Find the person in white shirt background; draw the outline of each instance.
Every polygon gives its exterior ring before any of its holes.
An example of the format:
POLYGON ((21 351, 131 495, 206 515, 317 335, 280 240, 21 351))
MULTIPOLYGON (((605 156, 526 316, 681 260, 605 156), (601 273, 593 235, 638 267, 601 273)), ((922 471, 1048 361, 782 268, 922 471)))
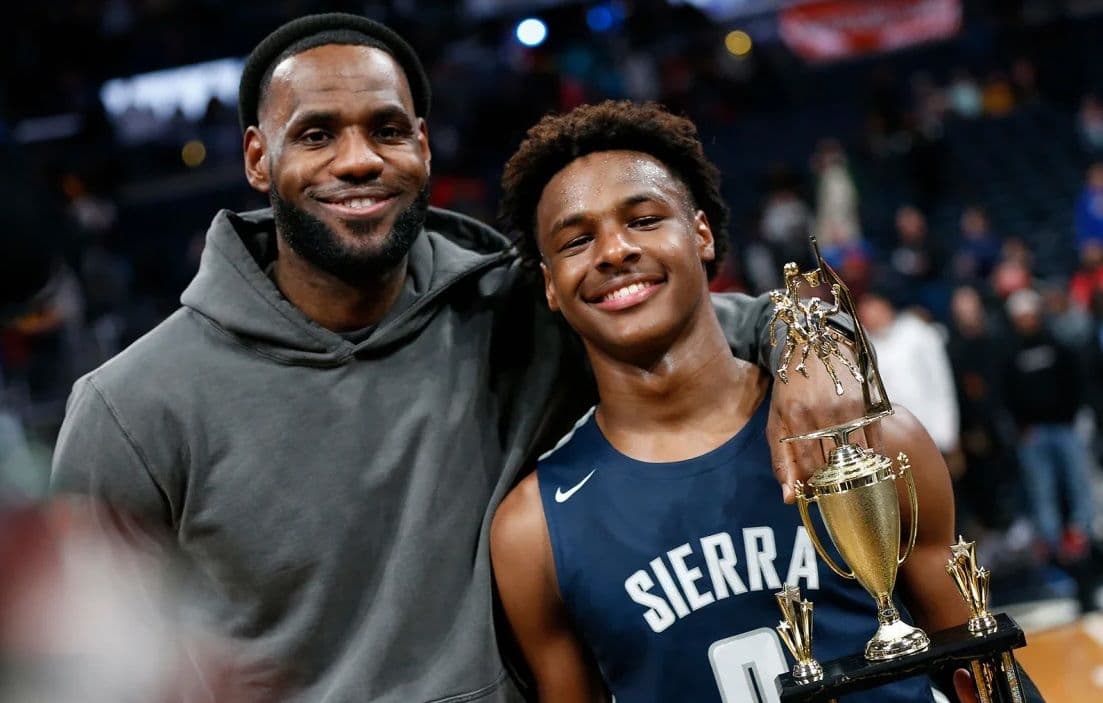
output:
POLYGON ((886 391, 891 401, 910 410, 925 428, 944 455, 953 454, 959 446, 959 412, 951 368, 943 336, 936 326, 909 310, 899 310, 890 292, 874 286, 863 295, 858 305, 859 316, 873 345, 886 391))

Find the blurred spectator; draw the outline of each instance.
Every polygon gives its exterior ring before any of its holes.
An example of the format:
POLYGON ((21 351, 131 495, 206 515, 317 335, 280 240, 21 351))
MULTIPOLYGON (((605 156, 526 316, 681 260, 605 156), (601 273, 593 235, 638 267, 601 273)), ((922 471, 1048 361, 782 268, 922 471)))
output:
POLYGON ((1091 319, 1086 309, 1072 304, 1067 289, 1059 282, 1049 282, 1041 285, 1040 290, 1043 296, 1046 317, 1049 322, 1049 327, 1058 341, 1078 354, 1085 349, 1091 334, 1091 319))
POLYGON ((1077 123, 1081 146, 1089 154, 1103 153, 1103 103, 1094 95, 1090 94, 1083 97, 1077 118, 1077 123))
POLYGON ((947 302, 948 293, 941 279, 942 256, 929 234, 925 217, 919 209, 911 205, 904 205, 897 209, 895 216, 896 243, 889 255, 889 263, 894 286, 900 289, 904 305, 919 305, 931 312, 938 318, 943 318, 947 302))
POLYGON ((915 106, 915 120, 919 131, 931 135, 940 134, 943 128, 943 124, 948 105, 946 93, 925 73, 918 73, 911 78, 912 100, 915 106))
POLYGON ((208 158, 215 162, 227 163, 236 161, 240 157, 241 139, 235 111, 232 110, 215 95, 209 99, 205 112, 198 125, 200 137, 207 150, 208 158))
POLYGON ((1079 253, 1087 243, 1092 241, 1103 243, 1103 162, 1095 162, 1088 168, 1084 186, 1077 200, 1075 208, 1075 243, 1076 249, 1079 253))
POLYGON ((776 262, 782 264, 793 261, 803 266, 807 263, 810 255, 808 238, 812 222, 812 213, 797 193, 793 185, 786 179, 778 178, 775 186, 770 192, 764 205, 760 228, 762 238, 773 254, 776 262))
POLYGON ((1018 237, 1008 237, 1002 243, 1000 247, 1000 260, 1014 263, 1029 271, 1033 269, 1034 257, 1033 253, 1024 240, 1018 237))
POLYGON ((1005 299, 1015 291, 1033 286, 1033 254, 1022 240, 1013 237, 1005 240, 1000 248, 1000 256, 989 277, 992 290, 999 298, 1005 299))
MULTIPOLYGON (((25 504, 41 499, 47 494, 49 470, 49 448, 28 437, 20 418, 12 410, 0 404, 0 514, 9 506, 25 504)), ((0 377, 0 388, 4 379, 0 377)))
POLYGON ((1000 393, 1001 363, 1008 341, 1005 334, 992 321, 976 288, 963 285, 954 291, 951 300, 951 322, 948 352, 953 372, 960 414, 960 442, 964 467, 955 481, 959 523, 965 525, 975 520, 988 528, 1005 529, 1011 524, 1017 508, 1015 497, 1016 482, 1013 438, 1005 421, 1000 393))
POLYGON ((975 80, 969 72, 963 69, 959 69, 954 72, 953 79, 947 89, 947 96, 950 109, 958 116, 967 119, 974 119, 981 116, 984 109, 981 92, 975 80))
POLYGON ((997 261, 1001 251, 1001 243, 999 237, 992 232, 986 212, 977 204, 965 208, 961 216, 960 231, 961 236, 954 256, 953 265, 954 273, 958 279, 965 281, 975 281, 984 279, 990 274, 997 261))
POLYGON ((1014 102, 1019 105, 1037 104, 1041 98, 1037 83, 1037 72, 1034 64, 1029 58, 1021 57, 1012 62, 1011 73, 1011 84, 1014 102))
POLYGON ((1091 332, 1086 350, 1087 382, 1086 388, 1090 406, 1093 412, 1095 429, 1094 436, 1095 443, 1094 452, 1097 464, 1103 465, 1103 288, 1094 292, 1091 302, 1091 332))
POLYGON ((1019 452, 1023 483, 1031 508, 1035 525, 1050 554, 1065 562, 1080 560, 1088 555, 1094 508, 1091 489, 1092 480, 1087 450, 1072 426, 1082 398, 1081 375, 1078 361, 1073 351, 1061 343, 1046 329, 1042 296, 1036 291, 1028 289, 1015 292, 1007 301, 1007 308, 1014 330, 1009 356, 1004 366, 1002 385, 1007 406, 1019 430, 1019 452), (1067 520, 1062 518, 1061 501, 1066 501, 1069 508, 1067 520))
POLYGON ((817 176, 816 195, 816 219, 815 232, 824 253, 838 249, 843 250, 860 239, 860 228, 858 216, 858 193, 848 167, 846 154, 837 140, 825 139, 820 142, 812 158, 812 167, 817 176))
POLYGON ((83 308, 78 283, 63 262, 66 230, 57 213, 62 210, 26 165, 20 152, 0 141, 0 188, 5 194, 5 204, 0 209, 0 351, 0 510, 7 504, 40 498, 44 494, 49 470, 48 448, 53 442, 52 424, 60 419, 64 401, 75 373, 81 370, 80 357, 84 350, 80 333, 83 308))
POLYGON ((279 687, 277 674, 249 664, 241 651, 194 619, 188 592, 172 565, 148 538, 120 529, 125 522, 84 501, 59 501, 0 512, 0 600, 0 701, 47 701, 57 703, 179 702, 259 703, 274 700, 279 687))
POLYGON ((908 133, 907 169, 916 203, 925 210, 933 209, 944 189, 946 179, 944 174, 947 155, 943 122, 947 108, 945 95, 926 75, 920 75, 913 79, 913 102, 916 110, 908 133))
MULTIPOLYGON (((47 284, 21 315, 12 320, 3 330, 3 353, 0 361, 7 370, 7 382, 24 385, 34 405, 55 404, 60 411, 71 388, 72 380, 87 370, 85 355, 90 347, 85 335, 83 295, 76 277, 67 266, 59 266, 47 284)), ((59 414, 51 411, 50 416, 59 414)))
POLYGON ((1091 240, 1087 242, 1081 250, 1079 268, 1072 277, 1069 287, 1069 295, 1072 300, 1083 309, 1088 309, 1095 294, 1103 289, 1103 242, 1091 240))
POLYGON ((982 94, 983 113, 989 117, 1003 117, 1010 113, 1015 107, 1015 97, 1010 83, 1003 72, 996 71, 990 74, 986 81, 982 94))
POLYGON ((992 290, 999 299, 1004 300, 1016 291, 1029 288, 1033 285, 1033 278, 1031 272, 1024 264, 1017 260, 1002 260, 995 267, 990 277, 990 283, 992 290))
POLYGON ((846 280, 854 296, 860 296, 872 275, 872 258, 870 249, 862 237, 860 227, 857 189, 851 176, 845 151, 837 140, 825 139, 820 142, 812 158, 812 165, 817 177, 817 202, 815 230, 823 258, 846 280))
POLYGON ((868 333, 877 355, 878 366, 891 402, 901 405, 911 411, 928 432, 943 454, 949 454, 957 450, 959 437, 958 410, 951 369, 942 337, 935 327, 910 311, 899 312, 889 293, 882 289, 870 289, 861 299, 858 305, 859 316, 868 333))

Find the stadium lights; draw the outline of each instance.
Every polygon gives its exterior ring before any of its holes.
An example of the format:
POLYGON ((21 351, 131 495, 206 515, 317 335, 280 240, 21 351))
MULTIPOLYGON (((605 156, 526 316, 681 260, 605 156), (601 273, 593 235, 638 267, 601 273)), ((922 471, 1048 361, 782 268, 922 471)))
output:
POLYGON ((522 44, 528 47, 535 47, 541 45, 547 37, 547 27, 544 22, 536 18, 527 18, 518 23, 515 32, 517 40, 522 44))

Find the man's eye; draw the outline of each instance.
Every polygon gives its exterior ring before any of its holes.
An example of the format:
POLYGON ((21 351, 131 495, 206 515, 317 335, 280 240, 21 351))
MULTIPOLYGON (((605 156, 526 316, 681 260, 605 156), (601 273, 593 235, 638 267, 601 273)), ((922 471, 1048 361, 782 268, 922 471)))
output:
POLYGON ((313 129, 305 132, 300 136, 300 141, 309 144, 321 144, 328 140, 329 134, 319 129, 313 129))
POLYGON ((632 227, 645 228, 656 225, 661 222, 662 218, 659 216, 645 216, 634 218, 630 223, 632 227))
POLYGON ((377 137, 384 140, 393 140, 404 139, 410 135, 410 131, 407 129, 395 126, 387 126, 379 129, 376 133, 377 137))

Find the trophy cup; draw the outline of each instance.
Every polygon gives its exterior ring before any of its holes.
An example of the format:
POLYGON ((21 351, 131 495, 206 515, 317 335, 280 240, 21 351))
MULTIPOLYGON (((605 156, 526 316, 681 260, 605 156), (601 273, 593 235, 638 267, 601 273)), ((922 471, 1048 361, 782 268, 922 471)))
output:
POLYGON ((824 464, 806 483, 796 482, 797 503, 804 526, 820 558, 840 577, 856 580, 875 600, 878 628, 861 653, 820 664, 811 658, 811 603, 799 600, 799 591, 788 585, 777 597, 784 619, 778 631, 797 663, 792 672, 778 677, 777 683, 781 701, 820 701, 950 666, 971 666, 982 703, 1024 700, 1010 650, 1026 643, 1021 630, 1005 614, 994 617, 987 612, 988 571, 976 568, 973 546, 959 539, 947 568, 974 615, 967 624, 929 635, 902 620, 892 598, 898 568, 910 555, 917 537, 918 505, 909 457, 900 452, 895 462, 873 450, 849 441, 853 432, 894 413, 872 355, 872 347, 859 322, 854 301, 844 282, 822 259, 814 237, 810 238, 818 269, 802 273, 794 262, 784 266, 785 289, 770 294, 776 309, 770 323, 771 339, 777 344, 777 323, 786 324, 785 340, 777 375, 784 384, 790 381, 789 365, 799 349, 800 359, 794 371, 807 377, 807 358, 813 351, 831 378, 838 395, 844 392, 836 364, 851 375, 862 389, 865 414, 857 419, 814 431, 783 438, 783 442, 832 439, 835 445, 824 464), (838 564, 819 537, 809 506, 816 504, 832 543, 848 569, 838 564), (909 504, 909 534, 902 541, 900 503, 896 481, 904 481, 909 504), (831 326, 829 318, 842 310, 853 318, 853 341, 831 326), (827 285, 834 299, 831 304, 817 297, 801 299, 800 288, 816 288, 827 285), (843 347, 853 350, 856 364, 843 353, 843 347))

